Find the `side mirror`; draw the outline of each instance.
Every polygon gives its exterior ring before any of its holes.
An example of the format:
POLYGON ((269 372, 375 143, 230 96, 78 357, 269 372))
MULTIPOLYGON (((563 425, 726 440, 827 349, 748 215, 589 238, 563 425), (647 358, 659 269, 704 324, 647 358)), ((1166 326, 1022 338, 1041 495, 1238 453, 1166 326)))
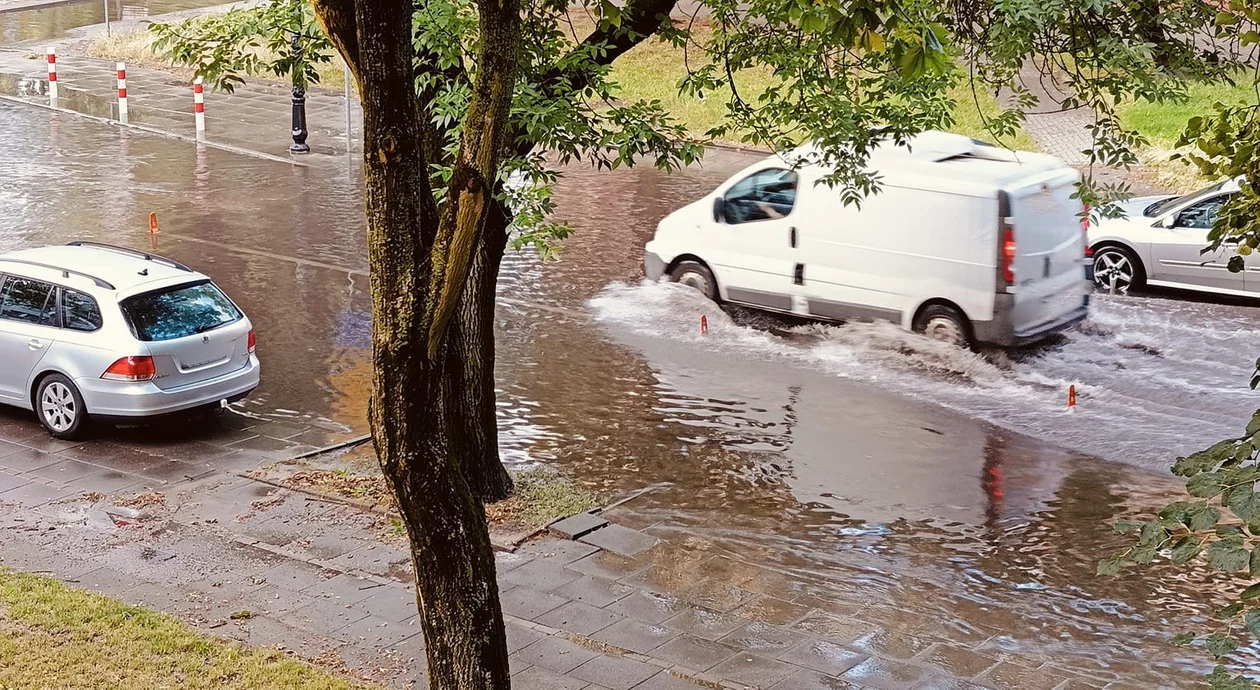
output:
POLYGON ((1170 229, 1175 227, 1176 217, 1174 214, 1158 220, 1153 226, 1164 229, 1170 229))
POLYGON ((713 216, 715 222, 724 222, 726 218, 725 209, 726 211, 726 203, 724 197, 719 196, 715 198, 713 208, 713 216))

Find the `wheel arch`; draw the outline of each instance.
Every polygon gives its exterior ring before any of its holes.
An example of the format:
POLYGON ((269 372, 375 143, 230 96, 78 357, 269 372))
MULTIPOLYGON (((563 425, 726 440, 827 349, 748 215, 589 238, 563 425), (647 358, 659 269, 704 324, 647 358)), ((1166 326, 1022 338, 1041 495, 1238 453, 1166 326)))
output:
POLYGON ((713 276, 714 286, 720 300, 725 300, 726 298, 722 281, 711 265, 697 255, 689 253, 683 253, 674 257, 667 266, 665 270, 665 276, 672 276, 674 270, 681 264, 687 262, 692 262, 697 263, 704 267, 713 276))
POLYGON ((44 380, 52 375, 60 375, 64 377, 73 384, 74 380, 73 376, 66 372, 54 367, 50 367, 44 369, 32 377, 28 391, 28 401, 31 405, 31 410, 38 410, 38 406, 36 398, 39 387, 44 380))
POLYGON ((975 329, 972 317, 957 303, 946 298, 936 297, 927 299, 920 303, 913 313, 909 323, 910 330, 914 331, 925 311, 932 306, 943 306, 954 310, 961 315, 964 321, 963 325, 969 342, 975 342, 975 329))

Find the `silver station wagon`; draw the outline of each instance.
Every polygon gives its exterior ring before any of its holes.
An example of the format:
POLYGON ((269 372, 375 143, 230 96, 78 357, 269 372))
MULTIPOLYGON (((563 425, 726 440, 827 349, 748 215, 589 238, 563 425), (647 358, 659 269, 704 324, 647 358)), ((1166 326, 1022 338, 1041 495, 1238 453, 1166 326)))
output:
POLYGON ((81 438, 91 421, 132 425, 152 417, 220 408, 249 394, 260 382, 260 365, 255 353, 255 335, 249 319, 210 278, 174 261, 148 253, 98 243, 76 242, 66 246, 52 246, 0 254, 0 402, 35 411, 43 426, 56 438, 81 438))

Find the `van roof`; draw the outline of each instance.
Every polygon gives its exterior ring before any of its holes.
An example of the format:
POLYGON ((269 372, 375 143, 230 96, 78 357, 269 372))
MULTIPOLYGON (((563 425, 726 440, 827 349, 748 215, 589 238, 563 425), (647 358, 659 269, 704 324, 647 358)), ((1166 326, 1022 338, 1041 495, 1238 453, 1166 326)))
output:
MULTIPOLYGON (((1007 189, 1020 185, 1030 177, 1068 168, 1062 160, 1045 154, 1007 149, 962 135, 938 131, 928 131, 911 138, 901 145, 889 140, 873 148, 869 155, 868 168, 878 174, 883 184, 899 185, 912 183, 929 187, 955 187, 1007 189)), ((818 145, 811 143, 799 147, 786 156, 771 156, 789 163, 800 161, 820 172, 827 168, 818 145)))
POLYGON ((156 255, 120 247, 87 243, 61 246, 50 246, 21 250, 0 254, 0 272, 11 272, 91 292, 134 293, 139 288, 202 279, 206 277, 183 265, 156 255))

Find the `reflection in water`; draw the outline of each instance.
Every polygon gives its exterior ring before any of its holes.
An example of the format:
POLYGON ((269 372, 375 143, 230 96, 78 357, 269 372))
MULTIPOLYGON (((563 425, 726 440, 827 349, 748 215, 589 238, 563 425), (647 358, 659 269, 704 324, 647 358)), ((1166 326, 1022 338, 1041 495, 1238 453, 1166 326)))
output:
MULTIPOLYGON (((1161 640, 1211 604, 1197 593, 1209 575, 1153 569, 1110 580, 1093 577, 1094 561, 1120 544, 1106 523, 1160 502, 1173 483, 1130 466, 1086 457, 945 409, 975 400, 998 400, 1010 417, 1042 417, 1046 436, 1074 444, 1082 427, 1107 442, 1124 417, 1100 425, 1089 409, 1072 417, 1050 410, 1052 395, 1028 383, 1044 367, 1064 366, 1070 353, 1102 357, 1107 343, 1088 339, 1002 365, 875 327, 769 332, 794 327, 756 317, 730 318, 678 286, 637 286, 642 246, 663 214, 708 190, 747 159, 719 151, 701 168, 669 177, 652 169, 594 175, 572 170, 559 189, 560 213, 580 226, 559 262, 541 264, 525 252, 507 257, 499 287, 504 303, 497 313, 499 412, 504 456, 512 463, 543 462, 609 494, 658 487, 618 510, 617 518, 684 545, 699 541, 763 568, 749 584, 823 608, 846 608, 910 632, 945 634, 1128 678, 1148 688, 1179 685, 1196 654, 1166 649, 1161 640), (698 335, 699 315, 708 315, 709 335, 698 335)), ((147 247, 147 213, 156 211, 162 222, 157 249, 214 276, 256 321, 264 383, 246 409, 362 430, 370 377, 370 316, 361 197, 356 179, 340 169, 293 168, 0 104, 0 207, 0 250, 83 238, 147 247)), ((1181 360, 1151 363, 1133 350, 1105 354, 1170 374, 1181 360)), ((1125 319, 1136 301, 1101 308, 1103 319, 1125 319)), ((1242 317, 1221 336, 1242 338, 1249 326, 1242 317)), ((1114 412, 1141 421, 1142 407, 1114 412)), ((1214 306, 1195 305, 1208 323, 1214 306)))
MULTIPOLYGON (((104 3, 96 0, 86 0, 17 11, 0 12, 0 46, 10 46, 21 42, 63 37, 70 29, 103 23, 105 19, 104 3)), ((109 0, 110 21, 139 20, 155 15, 220 4, 219 0, 109 0)))

